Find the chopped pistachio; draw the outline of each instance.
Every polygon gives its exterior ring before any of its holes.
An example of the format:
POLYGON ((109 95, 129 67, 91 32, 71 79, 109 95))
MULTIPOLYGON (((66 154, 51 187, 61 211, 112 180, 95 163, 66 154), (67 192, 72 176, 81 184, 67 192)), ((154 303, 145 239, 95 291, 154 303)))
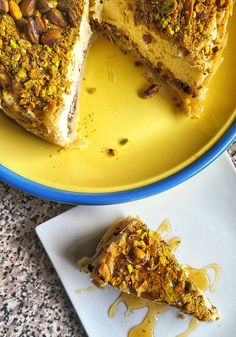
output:
POLYGON ((27 78, 27 71, 23 68, 21 68, 18 73, 18 77, 19 77, 21 81, 25 81, 27 78))
POLYGON ((52 86, 49 86, 47 90, 47 94, 50 95, 55 96, 55 95, 57 91, 57 89, 55 85, 50 85, 52 86))
POLYGON ((130 264, 128 264, 127 267, 129 273, 132 273, 133 269, 132 265, 130 264))
POLYGON ((115 149, 108 149, 108 153, 109 155, 114 156, 118 155, 118 151, 115 149))
POLYGON ((87 88, 87 93, 92 94, 94 94, 96 92, 96 88, 94 87, 89 87, 91 88, 87 88))
POLYGON ((168 22, 164 17, 161 21, 161 25, 163 29, 166 29, 168 26, 168 22))
POLYGON ((124 138, 122 139, 121 139, 119 143, 121 144, 119 145, 124 145, 128 143, 129 142, 128 138, 124 138))
POLYGON ((10 39, 10 47, 14 49, 18 48, 18 44, 17 43, 14 39, 10 39))

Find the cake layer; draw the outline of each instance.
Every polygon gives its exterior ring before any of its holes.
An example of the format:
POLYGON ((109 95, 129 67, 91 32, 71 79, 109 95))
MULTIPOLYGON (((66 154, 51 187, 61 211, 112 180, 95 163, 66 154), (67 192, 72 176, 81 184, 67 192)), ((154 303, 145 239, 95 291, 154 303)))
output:
POLYGON ((169 12, 163 13, 163 7, 165 2, 161 1, 117 0, 104 0, 102 7, 97 3, 100 13, 97 18, 103 31, 111 37, 114 42, 120 45, 122 42, 122 48, 137 55, 143 61, 156 72, 160 73, 164 79, 180 92, 182 98, 186 100, 190 110, 205 98, 208 82, 218 67, 222 59, 222 51, 226 43, 226 27, 233 3, 229 1, 223 5, 217 5, 215 1, 203 5, 201 1, 196 1, 170 2, 174 7, 169 8, 169 12), (200 24, 204 31, 199 35, 200 24), (187 8, 193 12, 192 14, 188 13, 187 8))
POLYGON ((80 24, 79 34, 73 47, 71 54, 71 60, 68 66, 67 79, 71 84, 69 93, 63 93, 64 104, 60 116, 58 120, 58 129, 61 133, 63 138, 68 140, 68 145, 72 142, 77 138, 77 134, 76 130, 78 125, 79 117, 78 119, 79 107, 79 98, 81 82, 81 76, 83 71, 85 60, 86 55, 92 33, 90 26, 89 19, 89 1, 86 0, 80 24))
POLYGON ((196 62, 203 63, 210 60, 215 55, 215 49, 219 48, 226 32, 226 27, 229 15, 232 11, 233 5, 233 0, 225 0, 221 1, 215 0, 208 1, 202 0, 194 0, 172 1, 156 0, 152 1, 146 0, 135 0, 135 22, 138 24, 142 23, 149 27, 149 29, 155 31, 163 37, 187 51, 188 57, 196 62))
POLYGON ((130 2, 123 0, 105 0, 103 4, 103 9, 102 18, 103 24, 108 24, 116 28, 116 31, 120 31, 120 34, 126 37, 127 48, 132 49, 134 45, 136 49, 151 65, 155 70, 161 67, 168 69, 181 82, 186 83, 190 86, 189 91, 195 94, 194 89, 198 83, 200 83, 202 75, 202 71, 200 67, 196 66, 187 59, 181 56, 181 52, 178 46, 174 44, 170 44, 169 40, 163 38, 156 32, 151 30, 143 23, 136 25, 135 20, 135 1, 130 2))

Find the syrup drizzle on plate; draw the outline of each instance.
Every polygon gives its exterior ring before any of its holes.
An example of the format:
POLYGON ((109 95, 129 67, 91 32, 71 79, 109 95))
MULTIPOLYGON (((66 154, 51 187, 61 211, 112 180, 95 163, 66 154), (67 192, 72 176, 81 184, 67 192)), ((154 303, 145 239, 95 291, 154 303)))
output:
MULTIPOLYGON (((119 303, 123 302, 127 309, 124 316, 127 316, 135 310, 142 308, 148 308, 147 312, 142 322, 136 326, 132 327, 128 333, 128 337, 154 337, 154 328, 158 320, 159 316, 168 310, 169 308, 166 304, 162 304, 149 302, 131 295, 121 293, 115 301, 110 307, 108 311, 108 314, 111 319, 116 313, 119 303)), ((188 266, 183 266, 188 273, 189 278, 194 281, 197 287, 203 291, 205 291, 208 289, 212 292, 214 292, 218 281, 220 276, 220 267, 217 263, 213 263, 199 269, 188 266), (214 270, 215 274, 214 280, 211 283, 208 273, 210 269, 214 270)), ((197 328, 198 324, 198 320, 194 317, 190 321, 187 330, 177 335, 176 337, 187 337, 197 328)), ((171 226, 169 221, 165 220, 159 227, 156 232, 163 237, 163 233, 166 233, 165 238, 167 238, 171 231, 171 226)), ((179 246, 182 240, 179 237, 175 236, 167 241, 167 242, 173 252, 179 246)))
POLYGON ((170 308, 166 304, 162 304, 149 302, 137 297, 123 293, 120 294, 120 295, 112 305, 109 309, 108 314, 111 319, 116 313, 118 304, 122 302, 124 303, 127 309, 124 316, 127 316, 135 310, 142 308, 147 308, 148 310, 142 322, 138 325, 131 328, 129 332, 128 337, 153 337, 153 330, 156 323, 159 317, 158 315, 168 310, 170 308))
POLYGON ((80 294, 85 291, 89 291, 90 292, 95 290, 98 288, 94 285, 90 286, 86 287, 88 288, 79 288, 74 291, 78 294, 80 294))
POLYGON ((189 273, 189 277, 197 286, 199 288, 203 291, 205 291, 209 288, 209 291, 213 293, 216 289, 216 286, 220 276, 221 271, 220 266, 216 263, 212 263, 208 265, 201 268, 202 269, 197 269, 189 266, 185 266, 186 271, 189 273), (214 270, 215 274, 214 280, 211 282, 207 271, 212 270, 210 269, 214 270))
POLYGON ((188 337, 191 333, 192 332, 197 328, 198 324, 198 321, 194 316, 190 321, 189 325, 187 330, 182 333, 179 334, 175 337, 188 337))

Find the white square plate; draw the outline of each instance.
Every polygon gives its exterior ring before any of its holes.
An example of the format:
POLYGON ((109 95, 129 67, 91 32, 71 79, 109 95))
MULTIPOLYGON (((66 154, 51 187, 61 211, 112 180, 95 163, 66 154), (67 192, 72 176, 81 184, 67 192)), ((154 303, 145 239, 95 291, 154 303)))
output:
MULTIPOLYGON (((201 336, 216 337, 235 336, 236 300, 236 207, 235 199, 236 189, 236 178, 235 171, 226 154, 215 161, 212 165, 190 180, 173 189, 159 195, 147 199, 129 203, 107 206, 78 206, 38 226, 36 231, 60 278, 70 298, 73 305, 90 337, 126 337, 130 328, 140 322, 144 316, 146 309, 137 310, 127 317, 124 316, 125 305, 120 304, 116 315, 112 319, 108 317, 108 310, 110 306, 118 296, 118 292, 114 289, 87 291, 78 294, 77 289, 83 289, 91 285, 87 276, 76 268, 75 255, 82 256, 93 252, 102 232, 117 218, 129 215, 138 215, 153 229, 157 228, 164 219, 169 218, 173 229, 172 234, 181 236, 182 244, 175 253, 180 262, 199 268, 212 262, 217 262, 222 270, 221 276, 215 294, 208 294, 213 303, 217 305, 223 318, 215 323, 200 323, 197 329, 192 333, 193 337, 201 336)), ((189 323, 189 317, 184 321, 178 318, 175 310, 171 309, 162 315, 154 331, 155 336, 162 337, 174 337, 185 330, 189 323)))

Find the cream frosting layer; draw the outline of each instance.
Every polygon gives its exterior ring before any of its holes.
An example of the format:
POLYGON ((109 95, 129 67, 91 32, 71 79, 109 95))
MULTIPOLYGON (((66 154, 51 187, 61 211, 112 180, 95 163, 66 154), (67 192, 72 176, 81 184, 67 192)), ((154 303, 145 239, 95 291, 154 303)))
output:
MULTIPOLYGON (((76 138, 76 133, 70 132, 69 127, 69 118, 73 119, 77 119, 75 122, 79 120, 75 117, 77 117, 78 111, 78 106, 80 87, 80 80, 84 62, 85 57, 88 46, 92 33, 89 22, 89 1, 86 1, 81 21, 80 28, 79 37, 76 42, 73 48, 72 53, 71 61, 68 68, 67 79, 71 83, 70 92, 69 94, 63 94, 64 104, 62 109, 57 121, 58 127, 58 137, 67 140, 68 144, 76 138)), ((76 126, 72 124, 72 128, 76 126)))
MULTIPOLYGON (((128 36, 130 40, 137 46, 141 55, 151 63, 154 68, 157 67, 159 62, 167 69, 174 74, 175 78, 195 89, 201 86, 203 82, 208 75, 208 72, 205 72, 206 68, 212 67, 211 61, 206 63, 194 62, 187 58, 179 46, 170 41, 163 38, 154 30, 150 31, 145 24, 140 24, 136 25, 134 21, 135 1, 133 0, 128 1, 124 0, 104 0, 103 4, 102 19, 103 22, 114 26, 124 34, 128 36), (145 36, 149 35, 148 44, 145 40, 145 36)), ((217 35, 216 25, 212 25, 212 34, 217 35)))

